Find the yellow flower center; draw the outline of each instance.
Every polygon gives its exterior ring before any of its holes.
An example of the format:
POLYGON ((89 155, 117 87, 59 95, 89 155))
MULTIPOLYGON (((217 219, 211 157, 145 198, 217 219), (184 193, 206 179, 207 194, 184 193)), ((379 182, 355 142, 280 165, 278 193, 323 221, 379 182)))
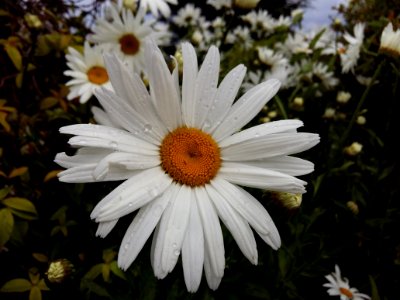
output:
POLYGON ((108 74, 105 68, 100 66, 92 66, 87 72, 88 80, 93 83, 96 84, 100 85, 106 83, 109 79, 108 74))
POLYGON ((344 295, 350 299, 354 298, 353 297, 353 293, 349 290, 345 288, 341 287, 342 288, 339 288, 340 293, 344 295))
POLYGON ((125 34, 119 39, 120 47, 121 50, 124 54, 129 55, 134 55, 139 51, 140 45, 140 41, 132 34, 125 34))
POLYGON ((165 172, 169 174, 175 181, 192 187, 204 185, 214 178, 218 171, 221 165, 220 150, 217 144, 210 135, 196 128, 179 127, 167 135, 162 142, 160 149, 161 165, 165 172))

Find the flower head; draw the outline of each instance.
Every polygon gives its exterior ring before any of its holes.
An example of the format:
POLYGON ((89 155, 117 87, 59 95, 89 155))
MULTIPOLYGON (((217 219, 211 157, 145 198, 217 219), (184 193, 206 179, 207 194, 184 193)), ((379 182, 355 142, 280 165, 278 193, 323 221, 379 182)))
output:
POLYGON ((345 32, 344 38, 348 44, 346 48, 340 54, 342 69, 342 73, 347 73, 354 70, 354 68, 357 64, 360 54, 361 47, 364 39, 364 35, 365 23, 357 23, 354 27, 353 31, 355 32, 353 37, 350 33, 345 32))
POLYGON ((324 277, 330 282, 323 284, 323 286, 328 288, 328 294, 331 296, 340 296, 340 300, 355 300, 370 299, 369 295, 359 293, 357 289, 349 286, 349 282, 347 278, 342 279, 341 274, 340 268, 335 264, 335 272, 324 277))
POLYGON ((256 85, 235 101, 236 96, 246 72, 245 66, 239 65, 231 70, 219 84, 220 53, 214 45, 210 48, 200 69, 193 46, 188 43, 182 43, 183 68, 182 85, 179 89, 178 68, 170 72, 161 52, 152 40, 145 43, 145 59, 150 87, 148 91, 138 74, 130 72, 115 55, 105 55, 106 64, 115 93, 106 89, 96 89, 96 95, 104 109, 96 109, 97 120, 104 125, 84 124, 62 127, 59 132, 74 135, 68 142, 79 149, 73 157, 60 152, 54 161, 67 169, 59 174, 59 180, 66 182, 89 182, 115 180, 126 180, 97 204, 90 216, 99 224, 97 235, 105 237, 122 217, 139 209, 124 237, 119 251, 118 264, 123 269, 127 269, 135 259, 154 230, 151 254, 151 262, 156 277, 163 278, 172 271, 181 255, 186 287, 192 292, 197 290, 201 280, 203 268, 209 287, 215 290, 219 285, 225 269, 224 246, 220 219, 231 233, 242 252, 253 264, 257 264, 257 245, 252 229, 268 244, 274 249, 279 248, 281 243, 278 231, 264 206, 241 186, 293 193, 304 193, 306 182, 294 177, 313 172, 313 163, 290 155, 309 149, 319 142, 318 134, 296 132, 303 122, 296 120, 283 120, 259 125, 240 131, 242 127, 252 120, 279 89, 279 80, 270 80, 256 85))
POLYGON ((381 36, 380 42, 380 46, 379 51, 383 53, 386 53, 395 57, 399 57, 400 55, 400 30, 398 29, 394 32, 392 23, 388 23, 386 27, 384 29, 381 36))
POLYGON ((69 52, 66 56, 67 64, 70 69, 64 72, 65 75, 73 77, 65 84, 70 87, 70 91, 67 97, 70 100, 80 96, 80 103, 84 103, 88 101, 93 94, 95 88, 101 86, 112 89, 111 82, 110 84, 108 73, 104 65, 103 54, 104 48, 97 46, 91 47, 87 41, 84 45, 84 50, 83 54, 71 47, 67 48, 69 52))
POLYGON ((145 10, 140 8, 134 16, 131 10, 123 8, 119 11, 117 5, 110 5, 106 7, 110 18, 99 17, 96 21, 96 25, 93 30, 93 34, 89 35, 88 39, 92 42, 108 46, 111 51, 115 51, 119 57, 121 59, 137 72, 140 73, 144 68, 144 49, 143 47, 145 38, 150 38, 156 41, 157 44, 161 44, 169 38, 165 28, 161 23, 157 23, 155 19, 151 18, 145 18, 145 10))

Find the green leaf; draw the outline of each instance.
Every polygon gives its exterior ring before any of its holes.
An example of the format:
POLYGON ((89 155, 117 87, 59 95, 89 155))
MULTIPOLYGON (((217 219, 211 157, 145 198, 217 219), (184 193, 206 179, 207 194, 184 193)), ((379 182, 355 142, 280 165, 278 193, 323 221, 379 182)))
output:
POLYGON ((122 279, 126 280, 126 278, 125 274, 118 266, 117 261, 114 261, 110 263, 110 268, 112 273, 117 276, 121 278, 122 279))
POLYGON ((22 57, 19 51, 16 47, 9 44, 5 44, 5 50, 13 63, 15 67, 18 71, 21 71, 22 69, 22 57))
POLYGON ((14 223, 14 219, 11 212, 9 208, 4 208, 0 210, 0 245, 5 245, 8 240, 10 239, 12 231, 13 231, 14 223))
POLYGON ((11 190, 11 187, 4 187, 4 188, 0 190, 0 200, 6 197, 11 190))
POLYGON ((376 284, 374 278, 371 276, 369 276, 370 283, 371 287, 371 299, 374 300, 380 300, 380 298, 376 284))
POLYGON ((32 202, 24 198, 16 197, 12 197, 3 200, 3 204, 9 207, 10 208, 14 211, 15 210, 32 214, 32 215, 37 216, 37 212, 35 207, 32 202))
POLYGON ((102 273, 103 265, 102 263, 94 266, 84 275, 84 278, 89 279, 94 279, 99 276, 102 273))
POLYGON ((105 263, 109 263, 113 261, 115 259, 116 253, 116 252, 110 249, 107 249, 103 251, 103 256, 102 256, 105 263))
POLYGON ((18 279, 13 279, 7 282, 1 287, 0 292, 23 292, 28 291, 31 289, 32 285, 30 281, 26 279, 20 278, 16 278, 18 279))
POLYGON ((39 289, 44 291, 48 291, 50 290, 47 286, 44 279, 41 279, 38 284, 37 287, 39 287, 39 289))
POLYGON ((40 288, 37 286, 32 286, 31 291, 30 289, 29 300, 42 300, 42 296, 40 288))
POLYGON ((110 280, 110 265, 107 263, 103 264, 102 265, 102 275, 103 279, 105 282, 109 282, 110 280))

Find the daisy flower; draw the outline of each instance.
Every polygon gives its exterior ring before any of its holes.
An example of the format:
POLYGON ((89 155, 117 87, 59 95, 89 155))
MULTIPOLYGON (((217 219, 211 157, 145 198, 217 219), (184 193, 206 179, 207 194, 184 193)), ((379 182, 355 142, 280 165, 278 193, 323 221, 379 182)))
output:
POLYGON ((65 75, 72 77, 72 79, 65 84, 70 87, 70 91, 66 98, 70 100, 80 96, 80 103, 86 103, 91 98, 96 87, 103 86, 109 89, 113 89, 110 83, 108 73, 104 65, 103 56, 104 48, 99 46, 91 47, 87 41, 84 45, 84 49, 83 54, 71 47, 68 48, 68 54, 66 55, 67 65, 70 69, 64 72, 65 75))
POLYGON ((344 38, 348 44, 344 49, 345 50, 340 51, 340 55, 342 68, 342 73, 348 73, 349 71, 353 71, 356 65, 360 55, 360 51, 363 41, 364 37, 364 33, 365 23, 357 23, 354 27, 354 36, 346 32, 344 38))
POLYGON ((381 35, 379 51, 393 56, 396 57, 400 56, 400 30, 398 29, 394 32, 392 23, 388 23, 386 27, 384 29, 381 35))
POLYGON ((141 72, 144 67, 144 55, 143 44, 145 38, 150 38, 154 40, 159 44, 164 43, 169 36, 161 23, 157 23, 155 19, 151 18, 145 18, 145 10, 140 8, 134 17, 132 11, 122 7, 120 13, 116 4, 107 7, 108 14, 113 18, 100 17, 96 20, 96 24, 93 30, 93 34, 88 35, 88 40, 92 42, 107 45, 111 51, 115 51, 121 59, 137 72, 141 72))
POLYGON ((73 157, 59 152, 54 161, 67 169, 58 174, 62 182, 90 182, 116 180, 126 180, 97 204, 90 216, 99 224, 97 235, 104 237, 112 230, 120 218, 138 210, 123 239, 119 250, 118 265, 125 270, 131 265, 152 233, 151 262, 156 277, 161 279, 172 271, 181 255, 185 284, 191 293, 198 289, 204 268, 205 277, 211 289, 217 289, 223 276, 225 265, 224 245, 220 219, 231 233, 241 251, 253 264, 257 264, 257 245, 252 229, 268 244, 274 249, 279 249, 281 242, 279 233, 267 211, 244 187, 256 188, 293 193, 304 193, 306 182, 294 177, 313 172, 313 163, 290 155, 309 149, 319 142, 318 134, 296 132, 303 122, 296 120, 283 120, 260 125, 240 131, 243 126, 253 119, 278 90, 280 83, 276 80, 270 80, 255 86, 234 102, 246 71, 244 65, 239 65, 230 71, 218 85, 220 55, 217 47, 211 46, 202 64, 199 68, 195 50, 190 43, 182 43, 183 70, 182 85, 179 89, 178 66, 171 73, 160 50, 152 40, 145 43, 145 59, 149 82, 149 93, 138 74, 130 72, 114 54, 106 55, 105 60, 115 92, 100 88, 95 93, 104 109, 96 112, 105 125, 91 124, 81 124, 62 127, 60 133, 74 135, 69 141, 70 145, 80 148, 73 157))
POLYGON ((323 284, 323 286, 329 288, 327 291, 330 296, 340 296, 340 300, 356 300, 371 299, 368 295, 357 292, 359 291, 355 288, 351 288, 349 285, 349 282, 347 278, 342 279, 341 274, 339 267, 335 264, 335 272, 324 277, 330 282, 323 284))

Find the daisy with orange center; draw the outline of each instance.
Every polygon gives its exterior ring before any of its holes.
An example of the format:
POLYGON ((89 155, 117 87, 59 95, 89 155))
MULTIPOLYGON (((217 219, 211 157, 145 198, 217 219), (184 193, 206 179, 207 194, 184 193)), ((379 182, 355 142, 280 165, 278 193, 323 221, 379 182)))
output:
POLYGON ((145 55, 144 59, 149 81, 149 91, 138 73, 133 73, 114 55, 105 55, 106 64, 115 93, 102 88, 94 92, 103 108, 94 108, 94 117, 98 124, 81 124, 62 127, 60 133, 75 135, 68 142, 79 150, 73 157, 60 152, 54 161, 67 169, 58 174, 62 182, 93 182, 115 180, 126 180, 102 199, 92 211, 91 217, 99 224, 97 235, 104 237, 114 228, 120 218, 138 210, 121 243, 118 258, 118 265, 125 270, 133 263, 149 237, 153 234, 151 257, 151 263, 156 277, 161 279, 171 272, 181 256, 185 282, 188 290, 193 292, 198 289, 204 271, 209 288, 217 289, 224 274, 225 263, 224 244, 220 220, 231 233, 241 251, 253 264, 257 264, 258 258, 256 241, 253 231, 274 249, 279 249, 281 242, 279 233, 267 211, 244 187, 267 189, 272 191, 303 194, 307 183, 295 177, 313 172, 313 163, 291 155, 307 150, 319 142, 319 135, 296 131, 303 123, 298 120, 284 120, 262 124, 244 130, 240 129, 254 118, 279 89, 280 83, 274 79, 256 85, 235 101, 246 71, 242 64, 233 69, 219 82, 220 55, 216 46, 210 48, 200 68, 194 48, 190 43, 182 43, 183 70, 181 88, 179 87, 178 66, 171 73, 160 51, 153 41, 144 41, 145 55))
POLYGON ((340 296, 340 300, 355 300, 372 299, 368 295, 359 293, 357 289, 349 286, 349 282, 347 278, 342 278, 340 268, 335 264, 335 272, 324 277, 330 282, 323 284, 323 286, 328 288, 328 294, 332 296, 340 296))
POLYGON ((67 64, 70 69, 64 72, 65 75, 72 77, 72 79, 65 84, 70 87, 70 91, 67 97, 70 100, 79 97, 80 103, 86 103, 93 95, 94 88, 101 86, 112 89, 111 82, 110 84, 108 73, 104 65, 103 54, 104 48, 97 46, 92 47, 86 42, 84 45, 84 49, 83 53, 78 52, 77 50, 71 47, 68 48, 68 53, 66 56, 67 64))
POLYGON ((157 23, 155 19, 147 17, 145 18, 145 8, 140 8, 134 16, 132 11, 123 7, 118 9, 117 5, 111 4, 105 8, 109 18, 100 17, 96 20, 96 24, 93 30, 93 34, 88 35, 88 39, 92 42, 107 46, 111 51, 115 51, 121 59, 138 73, 142 71, 144 67, 144 59, 143 42, 145 38, 150 38, 154 40, 160 45, 168 41, 169 37, 165 27, 161 23, 157 23))

